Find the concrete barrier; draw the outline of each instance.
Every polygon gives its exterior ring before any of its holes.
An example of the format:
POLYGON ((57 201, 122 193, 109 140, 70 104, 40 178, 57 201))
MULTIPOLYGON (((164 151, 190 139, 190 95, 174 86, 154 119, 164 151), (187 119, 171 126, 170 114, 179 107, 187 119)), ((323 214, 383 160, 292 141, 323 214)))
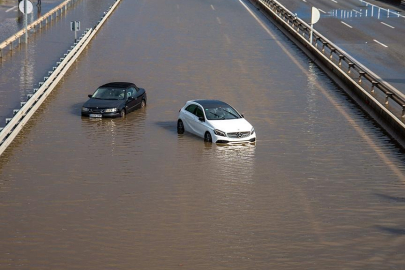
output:
POLYGON ((372 72, 343 50, 337 46, 317 31, 314 30, 312 40, 310 40, 310 25, 298 18, 276 0, 248 0, 259 9, 287 36, 303 50, 308 55, 310 59, 329 75, 335 82, 345 90, 347 94, 404 148, 405 148, 405 95, 384 81, 377 75, 372 72))

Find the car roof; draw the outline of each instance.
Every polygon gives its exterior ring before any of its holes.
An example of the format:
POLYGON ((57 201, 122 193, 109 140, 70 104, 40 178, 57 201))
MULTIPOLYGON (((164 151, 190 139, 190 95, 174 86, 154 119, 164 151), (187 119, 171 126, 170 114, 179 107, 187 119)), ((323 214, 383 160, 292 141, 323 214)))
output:
POLYGON ((230 107, 230 105, 222 101, 218 100, 193 100, 193 102, 197 103, 204 107, 205 108, 219 107, 222 106, 226 107, 230 107))
POLYGON ((108 83, 101 86, 99 87, 106 87, 123 88, 127 88, 127 87, 135 85, 134 83, 126 82, 110 82, 112 83, 108 83))

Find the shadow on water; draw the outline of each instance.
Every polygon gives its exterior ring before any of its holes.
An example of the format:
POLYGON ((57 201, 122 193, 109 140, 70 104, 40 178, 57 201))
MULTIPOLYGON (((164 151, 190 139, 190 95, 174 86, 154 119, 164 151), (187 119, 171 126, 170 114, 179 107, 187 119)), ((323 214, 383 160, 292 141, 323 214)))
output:
POLYGON ((392 228, 380 226, 376 226, 376 228, 382 231, 388 232, 388 233, 396 235, 405 235, 405 229, 396 228, 392 228))
MULTIPOLYGON (((405 229, 401 228, 393 228, 382 226, 376 226, 376 228, 382 231, 388 232, 388 233, 396 235, 405 235, 405 229)), ((390 202, 397 203, 405 203, 405 199, 404 197, 388 196, 390 195, 380 194, 375 194, 375 195, 381 198, 390 202)))
POLYGON ((159 121, 154 123, 161 128, 162 128, 171 132, 172 133, 177 134, 177 122, 175 121, 159 121))
POLYGON ((81 102, 81 103, 74 104, 70 106, 70 113, 73 115, 81 116, 81 108, 84 103, 85 102, 81 102))
POLYGON ((387 200, 391 202, 404 203, 405 203, 405 198, 401 197, 389 196, 390 195, 378 194, 374 194, 377 196, 385 200, 387 200))

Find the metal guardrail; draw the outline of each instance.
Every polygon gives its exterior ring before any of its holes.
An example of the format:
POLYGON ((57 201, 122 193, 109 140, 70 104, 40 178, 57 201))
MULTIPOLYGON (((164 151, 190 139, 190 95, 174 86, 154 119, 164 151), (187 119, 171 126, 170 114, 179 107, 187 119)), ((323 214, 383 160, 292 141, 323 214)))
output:
POLYGON ((311 28, 309 24, 300 19, 281 4, 275 0, 256 0, 269 10, 275 16, 276 16, 298 34, 313 48, 333 62, 337 68, 354 80, 358 87, 369 93, 372 97, 376 98, 378 103, 384 108, 388 110, 400 123, 404 128, 405 112, 405 95, 395 88, 384 81, 377 75, 364 66, 342 49, 333 43, 317 31, 313 30, 313 40, 309 41, 311 28), (392 100, 395 106, 388 106, 392 100), (369 89, 365 89, 368 84, 369 89), (380 91, 377 94, 376 90, 380 91))
POLYGON ((45 100, 55 87, 88 44, 106 20, 111 14, 120 2, 122 0, 116 0, 116 1, 100 19, 94 28, 88 28, 78 40, 56 64, 56 66, 52 70, 48 72, 49 77, 44 77, 44 81, 39 83, 40 87, 37 89, 33 89, 33 94, 27 95, 27 101, 21 103, 21 109, 17 109, 13 110, 14 117, 6 119, 6 125, 4 128, 0 128, 0 155, 4 152, 18 134, 36 111, 45 100))
MULTIPOLYGON (((77 2, 79 0, 67 0, 62 3, 45 14, 29 25, 27 27, 28 32, 38 26, 41 28, 43 22, 48 23, 48 20, 52 21, 54 17, 56 18, 61 15, 63 11, 66 12, 67 8, 71 6, 77 2)), ((25 33, 25 29, 22 29, 15 34, 8 38, 0 44, 0 58, 4 57, 3 56, 3 50, 9 46, 10 50, 13 50, 15 41, 18 40, 18 44, 22 43, 21 42, 21 38, 25 33)))

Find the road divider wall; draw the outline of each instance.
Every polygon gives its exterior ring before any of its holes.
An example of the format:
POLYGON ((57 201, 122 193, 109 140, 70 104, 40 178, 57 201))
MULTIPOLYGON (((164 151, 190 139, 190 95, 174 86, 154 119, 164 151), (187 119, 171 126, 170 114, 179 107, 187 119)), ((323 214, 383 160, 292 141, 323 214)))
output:
POLYGON ((311 26, 299 18, 282 5, 277 0, 248 0, 259 9, 285 34, 293 41, 322 69, 337 83, 345 90, 347 94, 371 116, 384 129, 405 149, 405 95, 382 79, 360 63, 317 31, 313 30, 313 37, 310 41, 311 26))
MULTIPOLYGON (((62 15, 62 12, 66 12, 67 8, 68 8, 74 5, 78 0, 67 0, 62 3, 45 14, 29 25, 27 26, 27 30, 29 31, 36 28, 37 27, 42 28, 42 24, 44 23, 46 24, 56 18, 62 15)), ((21 37, 23 37, 25 33, 25 29, 20 30, 20 31, 8 38, 0 44, 0 58, 2 58, 4 49, 6 49, 8 45, 9 46, 9 50, 13 50, 15 41, 18 40, 18 44, 22 43, 21 42, 21 37)))
POLYGON ((116 0, 114 4, 110 6, 107 12, 105 12, 94 28, 88 28, 63 56, 56 64, 51 71, 48 71, 48 76, 44 77, 44 81, 39 83, 39 88, 33 89, 33 94, 27 95, 27 101, 21 103, 21 108, 13 110, 14 117, 6 119, 6 125, 4 128, 0 128, 0 156, 5 151, 32 116, 45 100, 63 77, 91 40, 107 19, 122 0, 116 0))

